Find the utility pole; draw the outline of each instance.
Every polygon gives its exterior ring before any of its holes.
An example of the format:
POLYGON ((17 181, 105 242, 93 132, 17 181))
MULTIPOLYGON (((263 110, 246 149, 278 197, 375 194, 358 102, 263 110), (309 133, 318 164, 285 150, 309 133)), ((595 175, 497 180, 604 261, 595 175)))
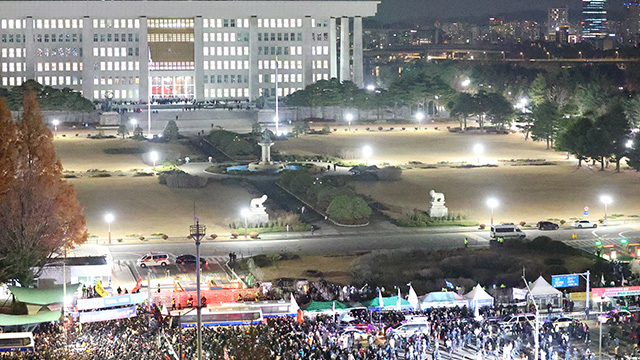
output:
POLYGON ((196 224, 190 226, 190 233, 191 237, 195 240, 196 250, 196 278, 197 300, 197 351, 198 354, 197 359, 202 360, 202 336, 201 309, 200 278, 200 252, 199 248, 202 238, 204 238, 206 231, 206 226, 199 224, 199 220, 196 216, 196 224))
MULTIPOLYGON (((539 338, 540 328, 539 309, 537 304, 531 292, 530 288, 524 275, 522 278, 527 288, 530 299, 533 303, 535 308, 535 312, 534 333, 534 349, 535 353, 534 360, 539 360, 539 338)), ((524 267, 523 270, 524 273, 524 267)))

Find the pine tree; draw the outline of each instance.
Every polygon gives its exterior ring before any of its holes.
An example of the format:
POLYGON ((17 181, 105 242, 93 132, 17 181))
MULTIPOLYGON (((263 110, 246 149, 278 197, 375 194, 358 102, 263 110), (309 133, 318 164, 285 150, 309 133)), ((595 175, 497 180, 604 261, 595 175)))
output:
POLYGON ((117 134, 122 136, 122 139, 129 135, 129 131, 127 125, 123 123, 124 124, 121 124, 117 130, 117 134))
POLYGON ((173 141, 178 140, 179 136, 179 130, 177 125, 175 121, 173 120, 169 120, 163 131, 163 138, 167 140, 168 141, 173 141))
POLYGON ((15 140, 16 154, 12 165, 2 164, 1 172, 13 172, 14 181, 0 203, 0 283, 15 278, 25 285, 29 285, 33 280, 34 274, 31 269, 36 267, 36 276, 49 259, 63 248, 86 242, 85 220, 72 185, 62 179, 62 167, 56 156, 51 132, 44 123, 34 94, 30 92, 25 96, 23 117, 18 125, 15 140))

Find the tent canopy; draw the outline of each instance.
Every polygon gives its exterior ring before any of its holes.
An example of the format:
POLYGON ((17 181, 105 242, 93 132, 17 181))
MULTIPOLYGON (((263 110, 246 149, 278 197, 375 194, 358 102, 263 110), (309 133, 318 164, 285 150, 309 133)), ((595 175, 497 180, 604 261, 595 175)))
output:
MULTIPOLYGON (((62 284, 49 289, 38 289, 10 286, 9 289, 18 301, 28 304, 41 305, 49 305, 63 302, 64 293, 62 284)), ((79 285, 78 283, 74 285, 67 285, 67 294, 69 295, 75 293, 79 285)))
POLYGON ((307 307, 304 311, 316 311, 320 312, 325 311, 331 311, 334 303, 335 303, 335 309, 339 310, 340 309, 347 309, 350 307, 345 304, 338 301, 332 301, 324 302, 316 301, 312 301, 307 307))
POLYGON ((465 298, 453 292, 431 292, 421 298, 421 302, 448 302, 465 301, 465 298))
POLYGON ((30 315, 10 315, 0 314, 0 326, 13 326, 33 324, 51 322, 55 321, 59 321, 61 314, 60 309, 55 311, 42 311, 36 314, 30 315))
MULTIPOLYGON (((394 308, 397 306, 398 296, 392 296, 390 297, 383 297, 383 308, 394 308)), ((379 298, 377 297, 373 299, 362 303, 363 306, 369 308, 380 308, 379 298)), ((400 304, 401 308, 412 308, 411 304, 405 299, 400 298, 400 304)))
POLYGON ((493 297, 486 292, 480 285, 481 284, 477 284, 475 288, 471 291, 463 296, 466 297, 464 298, 471 300, 493 300, 493 297))
POLYGON ((530 286, 530 292, 532 296, 562 296, 562 292, 553 287, 541 276, 530 286))

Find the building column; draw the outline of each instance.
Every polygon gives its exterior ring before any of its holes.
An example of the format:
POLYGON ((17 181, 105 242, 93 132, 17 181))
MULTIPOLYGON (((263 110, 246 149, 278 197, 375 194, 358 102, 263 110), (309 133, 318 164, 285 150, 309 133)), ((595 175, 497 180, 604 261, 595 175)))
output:
POLYGON ((82 39, 83 37, 82 46, 82 61, 83 65, 82 72, 82 93, 85 98, 95 100, 101 100, 94 98, 93 93, 94 87, 93 83, 95 74, 94 69, 93 49, 96 45, 93 40, 93 28, 92 19, 86 15, 82 20, 82 39))
POLYGON ((250 96, 249 100, 254 101, 259 98, 259 83, 258 79, 259 75, 258 70, 258 25, 257 16, 250 16, 249 25, 249 88, 250 96))
POLYGON ((337 39, 336 18, 332 16, 329 20, 329 48, 330 64, 329 62, 330 68, 330 78, 338 78, 338 73, 337 50, 337 39))
POLYGON ((351 80, 350 67, 350 56, 349 21, 349 17, 342 17, 340 27, 341 25, 340 51, 340 81, 346 81, 351 80))
POLYGON ((194 81, 195 85, 195 99, 198 101, 205 101, 204 90, 204 64, 203 41, 203 20, 202 16, 196 16, 194 20, 194 69, 195 77, 194 81))
POLYGON ((302 43, 303 51, 302 53, 303 57, 303 88, 313 83, 313 66, 312 47, 314 43, 311 38, 312 29, 311 24, 311 17, 306 15, 303 19, 303 24, 302 33, 303 39, 302 43))
POLYGON ((353 81, 359 88, 363 88, 364 84, 363 71, 363 45, 362 22, 362 17, 356 16, 354 19, 353 42, 354 43, 353 52, 353 81))
POLYGON ((149 68, 150 64, 150 50, 148 42, 148 19, 143 15, 139 20, 140 24, 139 33, 139 59, 138 57, 139 65, 139 88, 138 101, 146 103, 149 101, 150 93, 150 73, 149 68))
POLYGON ((27 79, 35 79, 35 70, 37 56, 36 55, 36 46, 34 36, 33 25, 34 19, 30 16, 26 18, 27 27, 26 25, 25 40, 26 42, 25 47, 26 51, 25 58, 25 75, 27 79))

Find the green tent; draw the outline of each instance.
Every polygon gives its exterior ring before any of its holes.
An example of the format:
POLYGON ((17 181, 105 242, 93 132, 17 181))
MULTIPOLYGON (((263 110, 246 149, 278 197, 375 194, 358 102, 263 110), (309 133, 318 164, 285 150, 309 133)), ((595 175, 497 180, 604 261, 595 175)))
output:
POLYGON ((10 315, 0 314, 0 326, 13 326, 33 324, 51 322, 55 321, 59 321, 61 314, 61 310, 54 311, 42 311, 36 314, 30 315, 10 315))
POLYGON ((316 301, 312 301, 307 307, 305 310, 310 312, 313 311, 318 312, 327 311, 331 311, 334 303, 335 303, 335 309, 340 310, 348 309, 350 307, 345 304, 337 301, 322 302, 316 301))
MULTIPOLYGON (((363 302, 362 305, 370 309, 381 309, 379 308, 388 309, 392 309, 397 308, 397 304, 398 298, 397 296, 393 296, 389 297, 382 297, 383 302, 383 306, 380 308, 380 302, 378 297, 368 301, 363 302)), ((411 309, 413 308, 409 302, 405 299, 401 298, 400 301, 400 308, 403 310, 411 309)))
MULTIPOLYGON (((53 304, 62 303, 64 295, 63 286, 59 285, 51 289, 39 289, 10 286, 9 289, 16 298, 17 300, 26 304, 41 305, 43 306, 53 304)), ((67 285, 67 295, 69 296, 76 292, 79 284, 72 285, 67 285)))

